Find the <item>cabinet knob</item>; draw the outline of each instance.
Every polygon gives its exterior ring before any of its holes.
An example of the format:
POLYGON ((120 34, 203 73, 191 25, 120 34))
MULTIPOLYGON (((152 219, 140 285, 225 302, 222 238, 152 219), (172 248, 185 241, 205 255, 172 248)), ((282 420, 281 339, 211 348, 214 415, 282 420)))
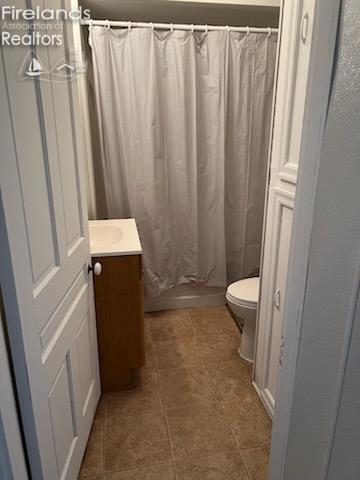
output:
POLYGON ((100 262, 96 262, 94 265, 94 266, 89 265, 88 268, 88 272, 93 271, 94 274, 96 275, 100 275, 102 272, 102 264, 100 262))

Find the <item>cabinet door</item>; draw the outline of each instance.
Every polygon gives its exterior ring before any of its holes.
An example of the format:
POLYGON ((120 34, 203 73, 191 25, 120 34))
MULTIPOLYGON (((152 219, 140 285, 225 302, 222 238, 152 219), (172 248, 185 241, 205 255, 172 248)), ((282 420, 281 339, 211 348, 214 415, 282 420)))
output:
POLYGON ((255 375, 255 382, 268 412, 272 415, 274 411, 276 391, 277 377, 282 337, 283 298, 285 293, 287 269, 290 245, 294 202, 294 196, 286 192, 271 187, 269 192, 268 215, 268 222, 270 226, 267 231, 267 239, 265 247, 262 275, 262 285, 259 317, 258 338, 255 375))
POLYGON ((278 371, 281 352, 283 321, 283 308, 288 264, 291 240, 292 220, 297 181, 297 176, 300 153, 300 144, 304 115, 305 99, 309 66, 312 31, 312 21, 316 0, 283 0, 283 9, 275 109, 270 169, 270 180, 262 257, 260 302, 258 312, 257 338, 254 381, 261 399, 270 415, 274 412, 278 371))
POLYGON ((102 273, 94 278, 97 325, 99 348, 102 391, 106 392, 126 389, 131 385, 131 370, 143 366, 145 361, 144 342, 143 288, 141 261, 141 255, 94 257, 93 263, 102 263, 102 273))
POLYGON ((283 0, 283 17, 281 30, 278 71, 276 90, 276 96, 270 170, 270 183, 273 187, 277 187, 295 194, 296 189, 298 169, 300 154, 300 145, 304 116, 305 101, 311 48, 312 22, 316 0, 283 0))

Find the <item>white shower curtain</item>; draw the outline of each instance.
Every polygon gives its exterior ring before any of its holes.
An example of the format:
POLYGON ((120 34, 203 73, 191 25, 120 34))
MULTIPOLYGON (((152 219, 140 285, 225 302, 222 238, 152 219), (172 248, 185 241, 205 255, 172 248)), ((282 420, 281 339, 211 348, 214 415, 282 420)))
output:
POLYGON ((226 30, 203 33, 187 31, 157 31, 150 28, 115 29, 92 27, 89 34, 94 74, 94 85, 101 156, 96 160, 101 163, 108 218, 135 217, 143 244, 146 295, 155 296, 174 286, 193 282, 208 286, 224 286, 231 281, 256 273, 259 265, 273 86, 276 51, 276 34, 240 33, 226 30))

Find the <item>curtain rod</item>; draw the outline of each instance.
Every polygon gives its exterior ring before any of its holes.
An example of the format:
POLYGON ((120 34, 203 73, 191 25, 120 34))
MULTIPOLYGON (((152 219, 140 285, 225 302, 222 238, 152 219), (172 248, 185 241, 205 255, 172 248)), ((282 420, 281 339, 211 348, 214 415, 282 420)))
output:
POLYGON ((93 26, 120 27, 131 29, 132 28, 150 28, 154 29, 177 30, 204 31, 220 31, 225 30, 248 33, 266 33, 270 36, 273 33, 278 33, 278 28, 266 27, 267 28, 251 27, 219 26, 209 25, 171 24, 173 23, 152 23, 124 21, 95 20, 89 19, 91 20, 81 20, 81 24, 84 25, 93 26))

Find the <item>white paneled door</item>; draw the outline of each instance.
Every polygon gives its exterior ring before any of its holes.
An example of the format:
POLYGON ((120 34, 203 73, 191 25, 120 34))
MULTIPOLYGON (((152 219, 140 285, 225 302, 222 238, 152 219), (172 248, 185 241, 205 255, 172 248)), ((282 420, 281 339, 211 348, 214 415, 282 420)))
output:
MULTIPOLYGON (((0 278, 24 430, 32 477, 37 480, 76 479, 79 471, 100 393, 97 344, 95 323, 92 278, 88 273, 90 254, 80 135, 76 128, 80 122, 78 111, 77 81, 56 80, 51 73, 46 80, 35 78, 20 79, 19 71, 30 47, 3 47, 0 59, 0 108, 1 122, 0 137, 1 151, 0 174, 0 233, 1 263, 0 278)), ((72 42, 74 25, 67 21, 64 25, 64 45, 56 47, 37 47, 36 52, 45 71, 52 71, 59 60, 68 58, 72 42)), ((52 1, 51 8, 70 7, 59 1, 52 1)), ((26 8, 29 2, 15 0, 16 8, 26 8)))
POLYGON ((268 412, 272 417, 275 407, 278 373, 285 339, 282 334, 283 328, 283 312, 291 239, 295 195, 296 191, 301 140, 309 70, 315 0, 283 0, 279 60, 270 169, 270 181, 267 206, 261 275, 261 295, 258 316, 256 360, 255 361, 255 385, 268 412))

